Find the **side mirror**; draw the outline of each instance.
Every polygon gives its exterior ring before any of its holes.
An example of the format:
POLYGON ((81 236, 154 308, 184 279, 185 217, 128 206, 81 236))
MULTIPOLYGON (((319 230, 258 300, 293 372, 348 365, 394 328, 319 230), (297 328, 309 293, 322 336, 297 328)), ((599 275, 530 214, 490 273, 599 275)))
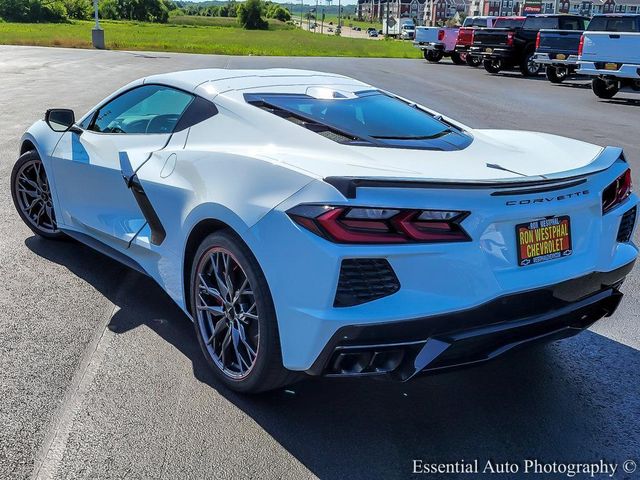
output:
POLYGON ((52 130, 56 132, 65 132, 71 129, 75 123, 75 115, 72 109, 48 109, 45 115, 45 121, 52 130))

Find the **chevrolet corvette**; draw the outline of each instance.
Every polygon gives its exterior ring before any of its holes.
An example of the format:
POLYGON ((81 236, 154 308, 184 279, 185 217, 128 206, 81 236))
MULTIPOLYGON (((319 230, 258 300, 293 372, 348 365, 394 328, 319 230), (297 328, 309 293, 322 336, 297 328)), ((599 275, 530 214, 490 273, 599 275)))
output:
POLYGON ((378 376, 404 381, 419 375, 482 363, 519 346, 567 337, 614 313, 622 297, 620 287, 639 253, 633 239, 639 198, 632 191, 630 168, 620 148, 596 145, 544 133, 472 128, 401 96, 341 75, 289 69, 251 70, 204 69, 151 76, 132 82, 106 98, 78 120, 72 109, 51 109, 25 132, 11 177, 11 194, 20 217, 35 234, 50 239, 75 239, 154 279, 194 323, 198 343, 217 378, 231 389, 249 393, 278 388, 307 375, 345 377, 378 376))

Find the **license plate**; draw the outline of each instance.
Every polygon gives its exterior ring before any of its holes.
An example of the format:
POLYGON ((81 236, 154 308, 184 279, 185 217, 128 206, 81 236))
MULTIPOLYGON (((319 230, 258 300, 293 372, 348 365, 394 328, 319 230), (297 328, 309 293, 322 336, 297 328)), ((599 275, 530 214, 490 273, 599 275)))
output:
POLYGON ((617 70, 618 68, 618 67, 617 63, 606 63, 604 67, 605 67, 606 70, 617 70))
POLYGON ((493 49, 491 48, 486 48, 485 51, 487 53, 492 53, 493 51, 493 49))
POLYGON ((516 225, 516 234, 518 250, 518 266, 525 266, 565 257, 572 255, 572 249, 570 220, 570 216, 559 216, 550 218, 538 220, 516 225))
POLYGON ((555 58, 558 60, 564 60, 566 59, 566 55, 564 54, 557 54, 555 58))

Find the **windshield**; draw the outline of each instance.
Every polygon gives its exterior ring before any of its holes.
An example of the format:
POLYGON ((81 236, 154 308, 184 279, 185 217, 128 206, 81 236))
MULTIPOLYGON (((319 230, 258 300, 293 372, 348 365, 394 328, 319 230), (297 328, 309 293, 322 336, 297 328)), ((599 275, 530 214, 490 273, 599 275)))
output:
POLYGON ((252 96, 246 99, 252 104, 257 100, 277 108, 296 114, 305 119, 319 123, 361 138, 369 137, 383 139, 404 139, 408 140, 436 138, 451 131, 447 125, 421 109, 378 91, 359 92, 354 98, 319 99, 306 95, 267 94, 252 96))

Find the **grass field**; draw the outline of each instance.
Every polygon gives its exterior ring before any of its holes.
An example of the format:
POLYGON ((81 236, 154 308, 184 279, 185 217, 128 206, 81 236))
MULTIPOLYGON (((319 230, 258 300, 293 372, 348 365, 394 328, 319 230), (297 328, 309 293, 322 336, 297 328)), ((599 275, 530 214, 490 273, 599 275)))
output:
MULTIPOLYGON (((108 49, 243 55, 309 56, 395 57, 400 58, 420 58, 419 51, 409 44, 398 41, 378 41, 313 34, 270 19, 272 29, 267 31, 248 31, 232 25, 228 19, 209 19, 196 16, 198 25, 189 25, 182 23, 160 24, 107 21, 102 22, 108 49), (213 22, 210 26, 200 22, 213 22)), ((91 30, 94 22, 84 21, 60 24, 34 24, 0 23, 0 44, 51 46, 78 48, 91 48, 91 30)), ((185 22, 184 17, 177 17, 172 22, 185 22)))

